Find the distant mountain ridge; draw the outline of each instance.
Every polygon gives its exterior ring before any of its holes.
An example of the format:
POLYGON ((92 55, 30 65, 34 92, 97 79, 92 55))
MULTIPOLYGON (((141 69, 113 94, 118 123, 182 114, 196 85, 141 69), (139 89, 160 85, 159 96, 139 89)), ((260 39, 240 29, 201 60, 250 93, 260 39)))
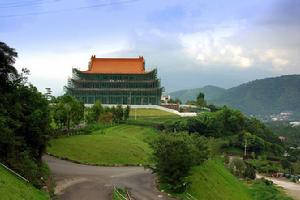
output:
POLYGON ((207 90, 194 89, 188 90, 183 90, 175 92, 170 93, 172 98, 177 97, 183 101, 195 99, 200 90, 204 93, 208 102, 213 103, 219 105, 226 105, 240 110, 247 114, 252 115, 267 115, 274 114, 286 111, 291 111, 300 114, 300 75, 285 75, 278 77, 268 78, 251 81, 229 89, 225 89, 215 90, 216 86, 203 87, 207 89, 207 90), (188 97, 183 95, 188 94, 188 97), (212 88, 212 91, 208 90, 212 88), (172 94, 176 94, 173 97, 172 94))
POLYGON ((195 100, 198 94, 201 92, 205 94, 205 99, 209 101, 215 99, 216 99, 223 94, 226 90, 226 89, 220 87, 208 85, 201 88, 197 88, 191 89, 181 90, 169 93, 169 94, 173 100, 177 98, 181 100, 184 103, 190 100, 195 100))

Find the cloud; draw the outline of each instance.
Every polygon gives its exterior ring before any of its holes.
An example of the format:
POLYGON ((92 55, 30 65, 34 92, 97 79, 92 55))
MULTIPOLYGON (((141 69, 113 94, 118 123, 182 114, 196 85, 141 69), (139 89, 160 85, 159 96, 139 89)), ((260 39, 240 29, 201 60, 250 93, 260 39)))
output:
POLYGON ((284 70, 284 67, 288 65, 290 63, 288 59, 283 58, 283 52, 277 51, 279 50, 270 49, 268 50, 267 50, 261 54, 260 58, 262 62, 270 62, 272 65, 274 70, 280 71, 284 70))
POLYGON ((69 49, 64 52, 56 51, 48 51, 44 50, 43 52, 27 51, 20 51, 19 54, 20 55, 16 62, 17 68, 20 72, 21 68, 26 68, 30 70, 29 81, 35 85, 37 85, 39 90, 42 91, 47 87, 50 87, 55 95, 61 95, 63 92, 63 86, 67 84, 67 79, 72 76, 72 68, 76 67, 81 70, 87 70, 88 63, 91 55, 95 55, 95 54, 99 57, 110 57, 108 56, 123 49, 128 49, 126 41, 115 41, 115 43, 102 43, 101 48, 95 45, 89 46, 82 46, 82 50, 74 47, 77 51, 73 51, 69 49))
POLYGON ((253 62, 252 58, 248 56, 243 47, 239 45, 236 45, 230 42, 229 38, 235 34, 235 29, 231 27, 224 29, 218 29, 213 31, 199 32, 187 34, 182 34, 178 37, 183 47, 183 51, 189 56, 197 60, 200 64, 205 65, 228 65, 239 68, 247 68, 252 66, 253 62))

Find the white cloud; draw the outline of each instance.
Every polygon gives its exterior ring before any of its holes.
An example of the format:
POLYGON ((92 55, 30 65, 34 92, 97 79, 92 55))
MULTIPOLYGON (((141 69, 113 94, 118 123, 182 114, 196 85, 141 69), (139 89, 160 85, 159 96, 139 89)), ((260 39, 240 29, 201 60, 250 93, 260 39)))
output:
POLYGON ((260 55, 260 60, 263 62, 269 63, 268 62, 272 64, 274 70, 279 71, 280 71, 284 70, 286 66, 290 63, 288 59, 284 58, 284 53, 281 51, 273 49, 268 49, 260 55))
POLYGON ((199 61, 202 64, 206 65, 213 64, 228 65, 240 68, 247 68, 252 66, 253 62, 252 58, 249 57, 241 46, 232 44, 226 38, 232 35, 232 30, 223 31, 209 32, 201 32, 189 34, 184 34, 180 35, 180 40, 183 46, 183 49, 185 53, 199 61))
POLYGON ((65 52, 19 52, 20 57, 17 60, 16 65, 19 72, 22 68, 26 68, 30 70, 29 82, 31 82, 35 85, 37 85, 39 90, 42 91, 47 87, 51 87, 54 94, 57 95, 61 95, 63 91, 63 86, 67 84, 67 79, 72 76, 72 68, 75 67, 81 70, 87 70, 88 63, 91 55, 95 55, 99 57, 107 57, 114 52, 120 51, 122 49, 127 48, 127 42, 122 42, 108 45, 103 44, 102 48, 92 47, 88 47, 84 48, 80 51, 70 51, 66 50, 65 52))

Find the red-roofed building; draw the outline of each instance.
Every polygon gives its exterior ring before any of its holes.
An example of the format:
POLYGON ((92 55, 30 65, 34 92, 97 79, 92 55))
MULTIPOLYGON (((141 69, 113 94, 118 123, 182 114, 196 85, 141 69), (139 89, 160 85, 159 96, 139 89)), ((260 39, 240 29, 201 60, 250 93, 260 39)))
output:
POLYGON ((97 58, 93 55, 88 65, 88 70, 84 71, 81 71, 75 68, 73 70, 73 75, 71 79, 69 79, 67 88, 65 87, 67 93, 74 96, 86 104, 92 104, 98 100, 105 104, 119 104, 142 105, 159 105, 163 88, 160 86, 160 82, 158 78, 156 69, 149 71, 145 71, 145 61, 143 57, 133 58, 97 58))

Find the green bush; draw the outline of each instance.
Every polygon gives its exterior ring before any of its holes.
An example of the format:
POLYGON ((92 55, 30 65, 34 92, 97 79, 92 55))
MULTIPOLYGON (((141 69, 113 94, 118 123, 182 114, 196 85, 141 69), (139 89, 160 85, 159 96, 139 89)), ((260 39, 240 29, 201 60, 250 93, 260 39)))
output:
POLYGON ((153 158, 155 162, 155 172, 158 174, 160 182, 167 185, 170 190, 174 192, 183 192, 186 188, 187 185, 186 178, 189 174, 191 167, 197 165, 201 163, 206 159, 208 154, 207 149, 206 142, 203 138, 189 135, 185 133, 181 133, 179 134, 163 134, 156 140, 152 144, 153 150, 154 148, 153 158))

